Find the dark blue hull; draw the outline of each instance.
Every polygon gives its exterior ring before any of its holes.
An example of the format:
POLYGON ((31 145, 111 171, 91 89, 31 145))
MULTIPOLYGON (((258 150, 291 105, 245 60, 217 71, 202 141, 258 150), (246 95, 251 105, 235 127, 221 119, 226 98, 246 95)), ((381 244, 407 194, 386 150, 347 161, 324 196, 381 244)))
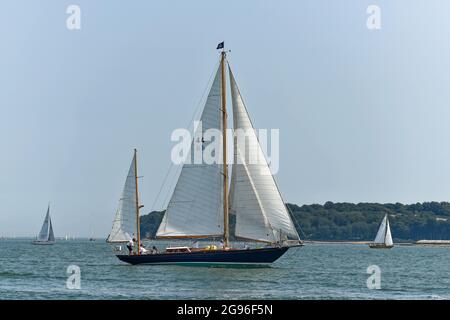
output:
POLYGON ((120 260, 134 265, 139 264, 268 264, 274 262, 286 252, 290 247, 274 247, 272 248, 250 249, 216 250, 212 251, 172 253, 164 253, 140 255, 116 255, 120 260))

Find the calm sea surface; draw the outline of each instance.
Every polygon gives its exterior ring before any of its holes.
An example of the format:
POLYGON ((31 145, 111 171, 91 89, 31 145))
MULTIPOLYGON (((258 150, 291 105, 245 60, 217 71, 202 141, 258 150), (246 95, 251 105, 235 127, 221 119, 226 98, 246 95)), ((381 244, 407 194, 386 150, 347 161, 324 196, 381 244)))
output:
POLYGON ((255 268, 164 266, 130 266, 119 261, 106 243, 99 240, 92 242, 85 240, 66 241, 61 240, 52 246, 33 246, 30 240, 0 240, 0 299, 450 299, 450 248, 437 247, 398 246, 390 250, 373 250, 364 245, 323 244, 309 244, 302 248, 292 248, 271 267, 255 268), (66 289, 67 270, 68 265, 78 265, 81 271, 81 290, 66 289), (381 290, 368 290, 366 283, 368 277, 367 268, 371 265, 378 265, 381 270, 381 290))

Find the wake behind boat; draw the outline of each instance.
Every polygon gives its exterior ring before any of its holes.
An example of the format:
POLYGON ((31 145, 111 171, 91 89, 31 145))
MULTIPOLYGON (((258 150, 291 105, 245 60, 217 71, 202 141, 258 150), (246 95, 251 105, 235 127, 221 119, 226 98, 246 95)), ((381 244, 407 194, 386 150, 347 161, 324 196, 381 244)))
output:
MULTIPOLYGON (((274 262, 293 246, 301 246, 302 244, 266 160, 231 69, 226 59, 226 52, 222 49, 220 64, 217 70, 200 118, 201 125, 196 129, 187 160, 191 159, 199 149, 201 153, 212 144, 211 140, 205 141, 210 129, 215 129, 222 133, 220 143, 222 161, 210 163, 192 161, 184 163, 168 206, 156 235, 160 239, 222 239, 222 244, 219 248, 212 246, 201 248, 184 247, 166 248, 162 253, 152 249, 147 255, 141 247, 139 216, 138 178, 137 174, 136 151, 126 180, 122 198, 107 243, 125 243, 134 238, 135 243, 133 251, 129 255, 123 254, 116 255, 120 260, 132 264, 178 264, 193 263, 216 264, 264 264, 274 262), (234 140, 234 158, 230 183, 228 173, 227 150, 226 67, 229 73, 233 108, 234 140), (236 219, 234 234, 235 238, 254 242, 265 243, 267 247, 238 249, 231 247, 229 239, 229 217, 232 213, 236 219), (244 143, 239 143, 236 135, 239 131, 245 133, 244 143)), ((223 43, 217 47, 223 49, 223 43)))
POLYGON ((33 244, 38 245, 51 245, 55 243, 55 239, 50 215, 50 206, 48 206, 48 209, 40 232, 36 240, 33 241, 33 244))

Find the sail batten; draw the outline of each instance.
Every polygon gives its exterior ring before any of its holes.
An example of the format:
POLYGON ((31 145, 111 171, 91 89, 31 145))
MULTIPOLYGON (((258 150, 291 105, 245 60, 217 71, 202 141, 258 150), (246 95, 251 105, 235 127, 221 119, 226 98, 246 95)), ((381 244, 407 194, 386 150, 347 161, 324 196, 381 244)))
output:
POLYGON ((219 163, 206 164, 203 160, 199 163, 195 163, 195 155, 199 150, 195 149, 201 146, 203 153, 206 143, 203 138, 206 131, 211 129, 222 130, 222 106, 221 97, 222 73, 220 65, 217 71, 200 118, 201 126, 196 129, 187 160, 191 161, 184 164, 166 211, 156 234, 157 238, 192 238, 222 235, 224 230, 223 219, 223 166, 219 163), (200 139, 200 143, 195 139, 200 139))
POLYGON ((136 231, 137 219, 136 215, 137 207, 136 196, 137 192, 136 187, 136 174, 135 169, 136 155, 134 155, 129 169, 116 214, 111 231, 107 239, 107 242, 114 243, 127 242, 133 238, 136 231))
POLYGON ((235 237, 250 239, 257 241, 273 243, 288 238, 298 240, 299 238, 271 172, 259 143, 258 139, 230 67, 229 69, 233 110, 233 120, 235 133, 234 142, 234 159, 231 185, 230 204, 231 212, 236 215, 235 237), (244 137, 239 137, 238 134, 244 134, 244 137))

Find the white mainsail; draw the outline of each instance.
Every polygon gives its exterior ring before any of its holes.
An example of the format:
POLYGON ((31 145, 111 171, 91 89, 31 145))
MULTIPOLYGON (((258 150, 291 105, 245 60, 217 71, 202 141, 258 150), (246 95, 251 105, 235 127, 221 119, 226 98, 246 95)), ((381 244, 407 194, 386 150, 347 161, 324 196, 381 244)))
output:
POLYGON ((234 142, 234 160, 232 178, 230 190, 230 205, 231 213, 236 215, 235 237, 273 243, 287 238, 298 240, 299 237, 278 189, 262 150, 230 67, 229 71, 232 99, 235 137, 234 142))
POLYGON ((40 241, 46 242, 46 241, 50 242, 55 241, 52 225, 49 208, 49 206, 42 226, 39 234, 37 240, 40 241))
POLYGON ((136 218, 137 218, 136 214, 137 210, 136 205, 136 173, 135 169, 136 165, 136 153, 132 160, 125 183, 122 194, 113 224, 112 229, 107 239, 107 242, 127 242, 135 236, 137 231, 136 227, 137 223, 136 218))
POLYGON ((375 238, 374 243, 384 243, 385 241, 384 242, 386 231, 386 224, 387 216, 385 216, 382 221, 378 230, 377 234, 375 238))
MULTIPOLYGON (((222 105, 221 98, 222 72, 220 66, 217 71, 200 118, 201 126, 196 130, 188 158, 190 163, 184 163, 165 214, 156 234, 158 238, 188 238, 221 236, 224 230, 223 221, 223 166, 219 163, 207 164, 203 162, 198 164, 192 161, 199 143, 195 143, 195 139, 203 139, 205 132, 210 129, 222 130, 222 105)), ((202 147, 207 142, 201 142, 202 147)))
POLYGON ((380 225, 379 229, 375 238, 374 243, 379 244, 384 244, 388 246, 392 246, 393 242, 391 232, 387 215, 385 215, 380 225))

